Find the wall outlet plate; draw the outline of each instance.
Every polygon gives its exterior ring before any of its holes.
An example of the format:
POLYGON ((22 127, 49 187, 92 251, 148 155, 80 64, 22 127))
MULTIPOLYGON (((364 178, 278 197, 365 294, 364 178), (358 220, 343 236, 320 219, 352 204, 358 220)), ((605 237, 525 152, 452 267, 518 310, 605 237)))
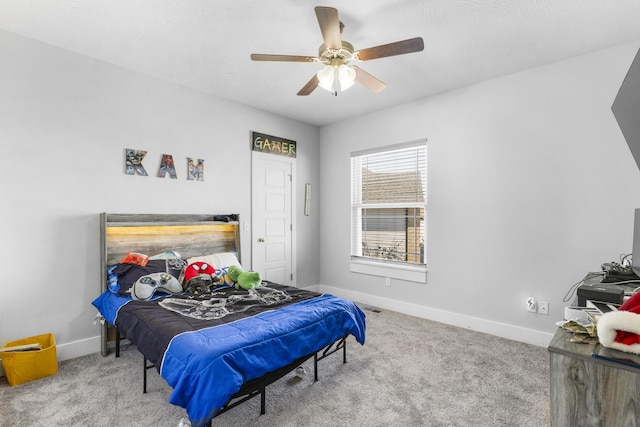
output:
POLYGON ((549 313, 549 303, 545 301, 540 301, 537 303, 538 313, 546 315, 550 314, 549 313))

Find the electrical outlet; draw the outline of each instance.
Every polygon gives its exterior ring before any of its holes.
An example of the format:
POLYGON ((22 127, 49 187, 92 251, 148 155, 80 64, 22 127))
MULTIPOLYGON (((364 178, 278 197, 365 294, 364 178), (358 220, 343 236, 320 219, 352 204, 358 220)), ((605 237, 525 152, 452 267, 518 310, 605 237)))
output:
POLYGON ((538 313, 546 315, 550 314, 549 313, 549 303, 545 301, 539 301, 537 304, 537 309, 538 313))
POLYGON ((391 279, 388 277, 386 277, 385 280, 385 285, 386 287, 390 287, 391 285, 391 279))
POLYGON ((532 297, 528 297, 526 303, 527 311, 535 313, 537 311, 537 307, 535 299, 532 297))

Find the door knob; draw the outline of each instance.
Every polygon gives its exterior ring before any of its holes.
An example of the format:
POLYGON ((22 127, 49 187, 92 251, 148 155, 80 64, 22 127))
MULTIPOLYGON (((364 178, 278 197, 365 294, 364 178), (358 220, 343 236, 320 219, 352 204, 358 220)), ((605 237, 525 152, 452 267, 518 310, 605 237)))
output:
POLYGON ((258 237, 258 242, 263 243, 265 242, 265 239, 261 237, 259 239, 258 237))

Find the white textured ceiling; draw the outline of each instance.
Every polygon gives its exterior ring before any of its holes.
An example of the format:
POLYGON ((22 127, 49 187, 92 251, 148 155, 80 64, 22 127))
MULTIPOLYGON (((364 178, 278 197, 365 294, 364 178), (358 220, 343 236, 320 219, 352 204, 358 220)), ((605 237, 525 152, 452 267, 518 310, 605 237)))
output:
POLYGON ((527 69, 618 44, 640 40, 640 0, 366 0, 335 1, 259 0, 0 0, 0 29, 180 84, 201 91, 316 125, 321 125, 527 69), (363 62, 358 65, 387 84, 387 89, 377 94, 357 85, 335 97, 319 88, 306 98, 295 95, 321 66, 313 63, 251 62, 250 53, 268 53, 316 56, 322 39, 314 9, 318 5, 336 7, 345 26, 342 38, 352 43, 357 50, 419 36, 424 39, 425 49, 421 52, 363 62))

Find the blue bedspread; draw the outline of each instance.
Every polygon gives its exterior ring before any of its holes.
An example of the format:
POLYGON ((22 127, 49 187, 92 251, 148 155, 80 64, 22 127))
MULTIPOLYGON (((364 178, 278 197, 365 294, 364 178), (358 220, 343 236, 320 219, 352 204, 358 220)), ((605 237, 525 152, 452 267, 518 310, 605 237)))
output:
MULTIPOLYGON (((157 307, 153 310, 164 310, 163 316, 178 316, 177 323, 184 323, 184 331, 172 335, 167 345, 154 343, 164 349, 161 360, 156 361, 161 374, 173 389, 169 401, 186 409, 193 427, 204 426, 245 383, 292 363, 301 357, 313 354, 346 335, 352 334, 361 345, 365 340, 365 315, 354 303, 328 294, 322 295, 316 294, 309 298, 273 309, 269 308, 237 318, 228 323, 215 322, 215 326, 203 326, 202 321, 181 320, 185 316, 157 307)), ((115 295, 116 299, 108 295, 99 297, 94 304, 111 324, 111 318, 122 332, 123 325, 118 324, 118 304, 128 304, 128 298, 115 295)), ((148 343, 135 342, 150 340, 152 326, 137 327, 124 333, 152 362, 157 356, 145 354, 142 349, 149 347, 148 343)), ((296 294, 304 291, 294 288, 278 287, 296 294)), ((127 311, 132 311, 133 307, 128 305, 127 311)))

